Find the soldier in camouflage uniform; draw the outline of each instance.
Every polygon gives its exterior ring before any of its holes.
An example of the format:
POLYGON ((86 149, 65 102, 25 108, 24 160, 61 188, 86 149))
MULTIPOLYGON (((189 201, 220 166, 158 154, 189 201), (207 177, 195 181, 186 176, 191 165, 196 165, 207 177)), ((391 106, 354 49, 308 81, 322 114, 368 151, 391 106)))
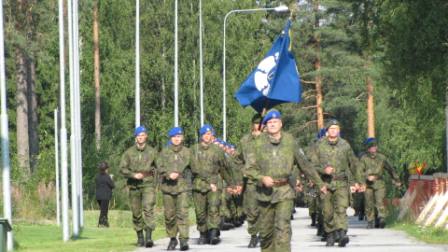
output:
POLYGON ((366 206, 365 208, 368 224, 367 228, 373 228, 375 219, 375 210, 377 211, 378 227, 384 228, 385 224, 384 217, 385 219, 385 209, 383 201, 384 201, 386 188, 384 178, 385 171, 389 173, 395 185, 399 187, 401 184, 399 177, 392 166, 384 155, 377 152, 377 142, 375 138, 368 138, 365 142, 367 149, 367 153, 362 156, 360 160, 361 168, 363 172, 363 176, 366 182, 367 187, 365 193, 365 202, 366 206))
POLYGON ((222 213, 221 214, 224 218, 224 224, 223 228, 228 227, 229 221, 233 227, 240 227, 243 223, 242 194, 241 196, 243 182, 242 161, 239 154, 235 151, 235 147, 227 143, 225 149, 224 148, 225 154, 226 162, 229 166, 232 172, 233 180, 235 184, 236 188, 229 188, 224 190, 222 200, 221 209, 222 213))
MULTIPOLYGON (((258 217, 259 215, 258 204, 256 196, 256 185, 257 181, 250 180, 247 175, 245 170, 244 172, 243 170, 244 180, 243 201, 243 205, 248 227, 247 230, 251 238, 247 248, 253 248, 257 247, 259 240, 257 224, 258 217)), ((241 138, 240 143, 241 153, 243 157, 243 161, 246 162, 247 158, 247 154, 250 149, 255 139, 262 134, 262 130, 260 127, 264 125, 260 125, 261 121, 261 114, 256 114, 252 117, 251 132, 241 138)))
POLYGON ((214 131, 210 125, 205 125, 199 130, 200 138, 200 142, 192 147, 193 157, 192 167, 193 181, 193 200, 195 205, 197 228, 200 233, 198 244, 205 244, 209 242, 213 245, 220 243, 219 232, 220 215, 219 212, 222 189, 222 179, 224 179, 229 187, 233 186, 232 174, 225 160, 224 153, 219 147, 212 143, 212 138, 214 131))
POLYGON ((185 177, 186 169, 189 169, 192 156, 191 152, 187 147, 183 146, 183 130, 179 127, 173 127, 168 133, 171 144, 162 149, 157 160, 157 164, 160 177, 160 188, 163 194, 164 212, 166 229, 167 235, 171 238, 167 250, 175 250, 178 243, 177 238, 179 232, 180 250, 184 251, 189 249, 188 243, 189 235, 189 221, 188 217, 189 205, 189 183, 185 177))
POLYGON ((324 229, 327 235, 327 241, 326 246, 334 246, 336 241, 340 247, 344 247, 349 242, 349 238, 346 234, 348 227, 346 211, 349 205, 350 189, 355 190, 359 190, 362 188, 360 171, 358 167, 358 160, 348 142, 343 139, 339 136, 340 128, 338 121, 331 119, 327 125, 327 136, 318 143, 310 156, 313 163, 318 167, 319 171, 325 179, 322 180, 327 183, 328 194, 321 194, 324 225, 324 229), (352 188, 349 187, 353 184, 352 188))
POLYGON ((300 149, 292 135, 281 131, 282 127, 281 114, 276 110, 269 111, 263 120, 268 132, 257 137, 251 146, 251 150, 248 150, 246 164, 248 178, 257 183, 257 198, 260 212, 258 225, 261 238, 261 251, 266 251, 286 252, 291 251, 291 222, 290 218, 295 194, 294 190, 296 185, 295 169, 294 164, 298 164, 301 171, 303 172, 325 192, 325 187, 318 174, 312 167, 300 149))
POLYGON ((134 132, 136 144, 125 151, 120 162, 120 172, 127 180, 127 185, 129 189, 129 195, 134 227, 137 233, 137 242, 138 246, 153 247, 152 232, 155 228, 154 215, 154 207, 156 200, 156 188, 157 182, 154 161, 156 157, 157 151, 147 144, 147 129, 143 126, 138 126, 134 132), (143 229, 146 233, 144 240, 143 236, 143 229))

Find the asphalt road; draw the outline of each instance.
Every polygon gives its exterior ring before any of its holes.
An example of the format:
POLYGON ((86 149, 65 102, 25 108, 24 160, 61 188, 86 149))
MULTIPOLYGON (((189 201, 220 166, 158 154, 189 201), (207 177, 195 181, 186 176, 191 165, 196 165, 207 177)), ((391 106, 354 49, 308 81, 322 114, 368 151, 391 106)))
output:
MULTIPOLYGON (((293 236, 292 237, 292 251, 304 251, 308 252, 321 251, 370 252, 431 252, 448 251, 448 245, 431 245, 420 242, 411 237, 407 236, 404 232, 388 229, 366 229, 366 223, 359 221, 352 216, 349 221, 349 229, 348 234, 351 242, 344 248, 335 247, 329 248, 325 247, 325 243, 320 241, 316 235, 316 229, 309 226, 310 222, 308 215, 308 210, 304 208, 297 208, 297 212, 292 223, 293 236)), ((222 241, 217 245, 197 245, 196 240, 199 235, 194 226, 190 230, 190 251, 236 252, 245 251, 260 251, 260 248, 252 249, 248 249, 249 236, 246 231, 246 225, 239 228, 221 232, 222 241)), ((156 240, 154 248, 139 248, 136 252, 162 251, 166 251, 169 239, 156 240)))

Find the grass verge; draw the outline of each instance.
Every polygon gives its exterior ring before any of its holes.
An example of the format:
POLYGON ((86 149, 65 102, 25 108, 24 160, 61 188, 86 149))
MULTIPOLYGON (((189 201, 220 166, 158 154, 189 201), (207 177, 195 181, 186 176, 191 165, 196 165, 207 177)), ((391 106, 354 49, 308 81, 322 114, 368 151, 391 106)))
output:
MULTIPOLYGON (((136 236, 132 226, 132 217, 130 211, 125 211, 113 210, 109 211, 109 216, 110 228, 97 228, 97 223, 99 211, 95 210, 85 210, 84 221, 85 225, 78 239, 65 242, 62 241, 62 233, 61 228, 54 224, 35 224, 27 222, 18 222, 13 225, 16 251, 49 252, 63 251, 68 252, 77 252, 84 251, 88 252, 111 251, 118 252, 135 250, 136 236)), ((163 223, 163 218, 162 214, 159 210, 156 216, 157 227, 153 235, 154 240, 162 238, 166 235, 163 223)))

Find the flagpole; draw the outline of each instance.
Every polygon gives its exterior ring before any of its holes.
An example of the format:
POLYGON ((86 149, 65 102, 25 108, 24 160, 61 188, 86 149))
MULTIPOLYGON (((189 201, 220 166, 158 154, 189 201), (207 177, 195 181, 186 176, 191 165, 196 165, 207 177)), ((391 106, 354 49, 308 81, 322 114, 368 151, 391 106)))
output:
POLYGON ((232 10, 227 13, 224 18, 223 31, 223 71, 222 69, 223 83, 222 91, 223 95, 223 116, 223 141, 226 141, 227 137, 227 131, 226 127, 227 123, 227 117, 226 112, 227 108, 226 95, 226 28, 227 20, 230 15, 234 13, 241 13, 245 14, 248 13, 252 13, 261 11, 266 12, 271 11, 280 12, 284 12, 289 11, 288 7, 284 5, 279 5, 281 6, 270 8, 264 8, 246 9, 242 9, 232 10))
POLYGON ((178 101, 178 0, 175 0, 175 17, 174 24, 175 22, 174 41, 174 70, 174 125, 176 128, 179 124, 178 101))
POLYGON ((201 128, 204 124, 204 110, 203 91, 203 87, 204 89, 203 82, 203 54, 202 37, 203 33, 202 8, 202 0, 199 0, 199 50, 200 56, 199 54, 200 61, 199 66, 200 64, 200 122, 201 128))
POLYGON ((140 45, 139 40, 140 42, 139 32, 140 28, 139 27, 140 18, 139 11, 139 0, 136 0, 136 7, 135 34, 136 39, 135 46, 136 47, 135 52, 135 84, 135 127, 137 127, 141 125, 140 118, 141 120, 140 111, 140 45))
POLYGON ((64 242, 68 241, 70 233, 69 228, 69 210, 68 212, 69 204, 68 179, 67 148, 67 138, 66 119, 65 102, 66 104, 65 95, 65 61, 64 38, 64 19, 63 0, 59 0, 58 4, 59 14, 59 53, 60 75, 60 112, 61 119, 60 128, 60 144, 61 166, 61 204, 62 212, 61 210, 62 228, 62 238, 64 242))
MULTIPOLYGON (((11 202, 10 179, 10 169, 9 136, 8 122, 7 105, 7 93, 6 86, 5 67, 4 44, 3 14, 3 0, 0 3, 0 82, 1 104, 1 115, 0 113, 1 121, 1 135, 2 157, 2 173, 3 195, 3 212, 4 216, 8 221, 11 226, 12 224, 12 211, 11 202)), ((9 251, 13 250, 13 234, 10 230, 7 234, 7 250, 9 251)))

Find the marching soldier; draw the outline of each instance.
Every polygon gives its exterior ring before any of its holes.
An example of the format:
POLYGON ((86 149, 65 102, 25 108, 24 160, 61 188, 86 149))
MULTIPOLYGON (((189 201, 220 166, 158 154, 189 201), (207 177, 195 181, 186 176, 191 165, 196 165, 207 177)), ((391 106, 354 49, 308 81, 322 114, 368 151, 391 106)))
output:
POLYGON ((316 183, 324 193, 326 189, 318 174, 311 166, 294 139, 292 135, 282 132, 282 124, 280 111, 275 110, 271 110, 264 118, 262 123, 266 125, 267 133, 262 135, 255 140, 248 153, 246 163, 248 178, 257 183, 257 198, 260 212, 258 225, 261 238, 261 251, 276 251, 280 252, 291 251, 291 228, 290 219, 295 193, 296 181, 294 164, 298 164, 301 171, 305 173, 312 181, 316 183))
POLYGON ((361 168, 363 171, 364 178, 366 182, 365 201, 366 206, 365 209, 368 223, 367 228, 373 228, 375 220, 375 210, 377 211, 378 227, 384 228, 385 224, 384 217, 385 219, 385 209, 383 201, 384 201, 386 188, 384 178, 385 171, 389 173, 394 183, 398 187, 402 186, 400 180, 397 174, 385 156, 377 151, 377 142, 375 138, 369 138, 364 142, 368 152, 362 156, 360 160, 361 168))
POLYGON ((180 127, 173 127, 168 133, 170 140, 170 145, 161 150, 160 154, 157 160, 157 164, 160 175, 160 188, 163 194, 163 198, 165 222, 167 235, 171 238, 167 250, 175 250, 178 243, 177 238, 179 232, 180 250, 184 251, 189 249, 188 243, 189 235, 189 222, 188 218, 189 206, 189 184, 185 175, 188 168, 189 170, 192 155, 190 150, 183 145, 183 129, 180 127))
MULTIPOLYGON (((256 183, 258 182, 249 179, 245 171, 244 172, 243 206, 248 226, 247 231, 251 237, 247 248, 253 248, 257 247, 259 241, 257 223, 258 217, 259 215, 257 198, 256 197, 256 183)), ((247 158, 247 153, 256 138, 262 134, 261 126, 261 118, 260 114, 256 114, 252 117, 251 126, 251 132, 243 137, 240 141, 241 150, 244 162, 246 162, 247 158)))
POLYGON ((324 223, 324 229, 327 235, 327 239, 326 246, 334 246, 336 241, 340 247, 344 247, 350 240, 346 234, 348 226, 346 211, 349 205, 349 199, 350 189, 355 190, 362 190, 360 172, 358 168, 358 161, 347 141, 346 141, 339 136, 340 130, 339 122, 331 119, 327 125, 327 137, 318 142, 310 156, 313 163, 317 166, 327 185, 328 190, 328 194, 321 194, 323 219, 324 223), (349 186, 354 183, 353 187, 349 186))
POLYGON ((127 180, 127 185, 129 189, 129 195, 134 227, 137 234, 137 242, 138 246, 153 247, 152 232, 155 228, 154 215, 154 207, 156 200, 156 186, 157 182, 156 177, 156 172, 154 166, 154 159, 155 161, 157 151, 147 144, 147 139, 148 137, 146 128, 143 126, 139 126, 134 130, 135 141, 135 145, 126 150, 122 157, 120 165, 120 172, 127 180), (143 234, 144 229, 146 233, 144 240, 143 234))
POLYGON ((219 232, 220 215, 219 211, 222 189, 222 179, 224 179, 230 188, 234 185, 231 172, 226 163, 223 151, 213 143, 214 129, 209 125, 205 125, 199 130, 200 138, 200 142, 192 147, 193 155, 192 169, 193 177, 193 200, 195 205, 197 228, 200 233, 198 244, 203 244, 210 243, 213 245, 220 243, 219 232))

